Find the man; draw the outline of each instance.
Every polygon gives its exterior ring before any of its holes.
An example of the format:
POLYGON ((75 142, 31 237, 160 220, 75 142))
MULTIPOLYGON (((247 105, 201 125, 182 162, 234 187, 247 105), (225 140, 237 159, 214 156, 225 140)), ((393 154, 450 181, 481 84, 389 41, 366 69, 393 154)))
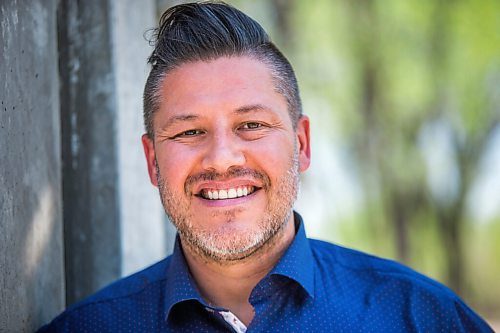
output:
POLYGON ((147 133, 142 138, 151 182, 158 187, 165 211, 179 232, 173 255, 151 267, 119 281, 67 310, 41 331, 51 332, 163 332, 179 331, 272 332, 286 331, 345 332, 491 332, 489 326, 447 288, 399 264, 326 243, 306 239, 301 217, 292 211, 299 184, 299 173, 305 171, 310 164, 309 120, 302 112, 296 79, 290 64, 255 21, 228 5, 210 2, 180 5, 169 9, 162 17, 157 31, 155 48, 149 60, 152 67, 144 92, 144 116, 147 133))

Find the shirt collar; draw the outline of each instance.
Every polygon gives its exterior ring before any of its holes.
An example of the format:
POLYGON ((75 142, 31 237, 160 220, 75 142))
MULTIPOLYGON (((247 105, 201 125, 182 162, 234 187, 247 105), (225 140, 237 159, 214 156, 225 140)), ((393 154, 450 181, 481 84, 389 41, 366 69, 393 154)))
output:
POLYGON ((192 278, 181 248, 179 236, 177 234, 173 252, 170 258, 170 263, 167 269, 166 273, 164 305, 164 318, 167 319, 170 312, 174 305, 181 302, 191 300, 196 300, 205 305, 205 303, 197 289, 197 288, 192 278))
MULTIPOLYGON (((279 262, 268 275, 282 275, 295 281, 312 297, 314 297, 314 280, 313 257, 305 232, 302 218, 298 213, 294 212, 294 219, 297 231, 293 241, 279 262)), ((181 302, 191 300, 195 300, 207 307, 208 306, 201 296, 189 271, 180 243, 179 237, 177 234, 173 253, 170 258, 170 263, 166 273, 166 280, 164 302, 164 318, 167 319, 170 312, 174 305, 181 302)))
POLYGON ((304 225, 302 218, 298 213, 294 212, 294 218, 297 231, 294 239, 285 253, 274 268, 269 275, 280 275, 285 276, 295 281, 307 292, 309 296, 314 297, 314 262, 311 250, 309 245, 309 241, 306 237, 304 225))

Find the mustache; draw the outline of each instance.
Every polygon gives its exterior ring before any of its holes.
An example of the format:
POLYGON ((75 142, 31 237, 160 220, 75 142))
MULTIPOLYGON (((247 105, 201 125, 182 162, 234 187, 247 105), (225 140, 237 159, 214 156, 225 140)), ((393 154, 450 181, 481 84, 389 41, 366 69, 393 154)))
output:
POLYGON ((253 169, 237 167, 231 167, 225 173, 221 173, 214 171, 205 171, 189 176, 186 180, 185 185, 185 189, 186 193, 191 193, 191 190, 196 183, 202 181, 224 181, 229 180, 233 178, 245 177, 253 179, 258 180, 263 183, 263 188, 269 188, 271 182, 269 177, 265 174, 259 171, 253 169))

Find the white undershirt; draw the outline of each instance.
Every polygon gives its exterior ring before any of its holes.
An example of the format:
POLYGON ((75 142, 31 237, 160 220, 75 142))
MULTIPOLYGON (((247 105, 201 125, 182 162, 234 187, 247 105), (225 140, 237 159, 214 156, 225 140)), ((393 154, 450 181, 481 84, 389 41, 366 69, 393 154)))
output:
POLYGON ((226 322, 232 326, 234 330, 238 333, 245 333, 247 330, 247 328, 236 315, 229 311, 219 311, 219 312, 226 322))

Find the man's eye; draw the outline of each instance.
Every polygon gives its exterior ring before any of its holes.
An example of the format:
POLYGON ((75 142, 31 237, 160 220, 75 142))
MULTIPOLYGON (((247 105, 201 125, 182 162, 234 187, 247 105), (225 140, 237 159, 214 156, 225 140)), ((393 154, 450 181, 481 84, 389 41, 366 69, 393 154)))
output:
POLYGON ((176 137, 189 137, 199 135, 203 133, 201 130, 198 130, 194 129, 192 130, 188 130, 178 134, 176 137))
POLYGON ((244 124, 242 124, 244 125, 240 128, 248 130, 257 129, 263 126, 262 125, 262 124, 255 122, 248 122, 244 124))

